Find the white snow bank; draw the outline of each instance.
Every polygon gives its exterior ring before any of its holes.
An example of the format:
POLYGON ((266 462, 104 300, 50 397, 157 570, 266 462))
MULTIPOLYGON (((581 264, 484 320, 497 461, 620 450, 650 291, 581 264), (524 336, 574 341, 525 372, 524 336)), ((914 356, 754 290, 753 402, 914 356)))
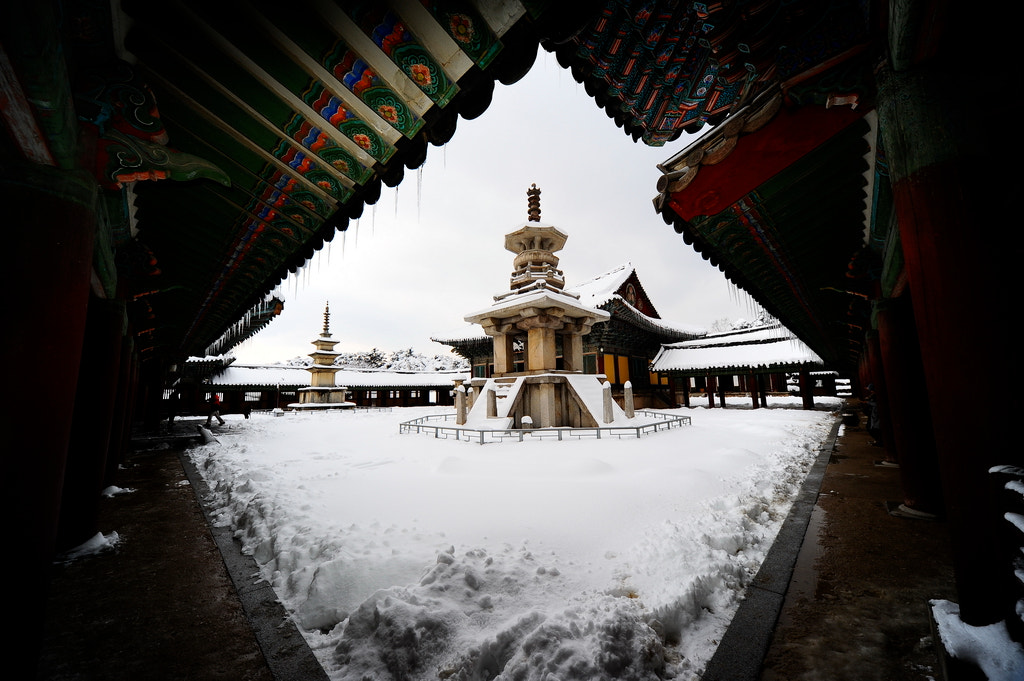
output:
POLYGON ((315 413, 237 420, 219 439, 191 450, 192 458, 212 488, 218 523, 232 527, 244 550, 254 556, 332 679, 610 679, 698 678, 765 555, 835 417, 828 412, 793 409, 679 409, 694 419, 692 425, 639 439, 473 444, 398 433, 398 423, 445 409, 413 408, 387 413, 315 413))
POLYGON ((951 656, 977 666, 986 676, 989 681, 1019 681, 1024 678, 1024 648, 1010 638, 1005 622, 979 627, 969 625, 960 620, 958 604, 945 600, 931 600, 932 611, 943 646, 951 656))

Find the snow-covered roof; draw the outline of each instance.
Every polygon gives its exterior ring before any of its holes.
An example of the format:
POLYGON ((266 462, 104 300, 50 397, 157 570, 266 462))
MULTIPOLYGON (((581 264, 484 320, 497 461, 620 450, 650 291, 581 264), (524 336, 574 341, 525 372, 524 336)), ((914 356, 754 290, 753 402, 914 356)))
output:
POLYGON ((682 371, 686 372, 728 370, 742 370, 791 367, 806 365, 823 365, 822 359, 787 329, 778 324, 756 328, 709 335, 703 338, 664 345, 652 363, 653 371, 682 371))
POLYGON ((617 293, 635 272, 635 267, 629 261, 568 289, 572 293, 579 295, 581 302, 593 307, 605 306, 613 302, 618 303, 635 324, 670 337, 689 338, 706 335, 707 331, 704 327, 667 321, 659 317, 649 315, 639 310, 627 300, 617 293))
MULTIPOLYGON (((365 369, 356 370, 343 368, 335 373, 335 385, 353 388, 392 388, 415 387, 450 387, 455 379, 468 379, 469 375, 468 371, 441 371, 407 372, 365 369)), ((215 386, 260 386, 275 387, 279 385, 285 387, 310 386, 311 373, 304 367, 273 365, 233 365, 210 379, 210 385, 215 386)))
POLYGON ((214 386, 239 386, 243 385, 288 386, 301 386, 310 384, 310 373, 303 368, 277 365, 264 366, 258 365, 232 365, 210 378, 210 384, 214 386))
POLYGON ((634 273, 635 269, 629 261, 615 268, 569 288, 568 290, 580 296, 580 302, 591 307, 598 307, 612 300, 616 292, 626 281, 634 273))
MULTIPOLYGON (((687 338, 706 335, 707 331, 704 327, 670 322, 657 317, 650 316, 637 309, 617 292, 635 272, 635 267, 628 261, 612 269, 566 289, 566 293, 579 297, 578 304, 586 308, 601 309, 608 309, 610 303, 615 302, 630 320, 637 325, 668 337, 687 338)), ((470 324, 432 337, 435 342, 451 345, 471 341, 482 341, 487 339, 477 324, 470 324)))

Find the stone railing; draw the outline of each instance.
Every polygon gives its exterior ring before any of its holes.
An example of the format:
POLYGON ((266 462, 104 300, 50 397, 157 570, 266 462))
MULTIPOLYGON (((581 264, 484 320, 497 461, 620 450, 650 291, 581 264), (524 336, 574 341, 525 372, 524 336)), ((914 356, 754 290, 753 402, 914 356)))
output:
POLYGON ((643 422, 633 426, 565 427, 490 429, 469 428, 456 425, 456 414, 445 414, 431 415, 399 423, 399 433, 411 433, 428 434, 439 439, 451 439, 482 444, 494 442, 513 441, 521 442, 525 439, 576 440, 587 438, 639 438, 645 435, 692 424, 691 417, 644 410, 636 410, 637 420, 643 422))

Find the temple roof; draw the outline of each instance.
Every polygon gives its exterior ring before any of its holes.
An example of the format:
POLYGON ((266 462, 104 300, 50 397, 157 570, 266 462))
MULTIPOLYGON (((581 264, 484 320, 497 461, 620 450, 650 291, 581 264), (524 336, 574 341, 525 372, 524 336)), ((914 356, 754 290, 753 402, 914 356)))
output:
POLYGON ((665 174, 656 206, 684 240, 815 350, 831 367, 852 367, 868 320, 867 292, 879 275, 877 257, 868 246, 873 223, 887 220, 889 205, 883 192, 887 184, 874 179, 884 169, 875 165, 875 115, 847 108, 781 107, 769 99, 744 111, 715 130, 711 131, 662 164, 665 174), (709 154, 722 148, 713 164, 707 164, 709 154))
MULTIPOLYGON (((629 261, 579 284, 565 289, 565 293, 579 296, 578 303, 584 307, 604 310, 650 332, 664 342, 670 342, 702 336, 708 332, 703 327, 669 322, 661 319, 643 289, 634 267, 629 261), (627 285, 632 286, 634 290, 632 303, 622 294, 627 291, 627 285)), ((480 332, 480 327, 475 324, 468 324, 443 336, 431 337, 436 342, 449 345, 482 342, 490 342, 490 338, 480 332)), ((485 311, 477 311, 478 316, 485 311)))
POLYGON ((568 40, 542 42, 613 121, 629 135, 651 146, 660 146, 684 133, 696 133, 706 124, 716 125, 775 83, 790 83, 805 101, 824 101, 831 93, 829 87, 818 87, 816 69, 826 62, 843 75, 843 95, 863 94, 869 71, 864 60, 858 59, 870 37, 869 3, 852 0, 767 0, 756 2, 681 3, 671 0, 632 2, 607 0, 595 4, 600 10, 568 40))
MULTIPOLYGON (((26 162, 76 168, 80 127, 96 142, 95 167, 85 168, 102 187, 102 229, 95 259, 96 287, 109 297, 124 296, 140 353, 173 361, 207 352, 224 352, 270 321, 266 299, 382 194, 424 163, 428 150, 453 138, 460 119, 474 119, 488 108, 495 83, 512 84, 530 69, 540 48, 550 51, 624 133, 655 147, 709 125, 724 132, 704 163, 739 139, 726 121, 777 91, 789 107, 870 108, 870 4, 854 0, 766 0, 762 2, 687 3, 610 0, 588 3, 432 0, 346 3, 318 0, 273 3, 266 0, 97 3, 69 0, 56 18, 49 3, 7 3, 0 18, 4 50, 27 97, 10 99, 10 148, 26 162), (14 120, 35 121, 38 127, 11 127, 14 120)), ((726 275, 830 358, 843 353, 824 328, 815 328, 805 310, 820 303, 819 287, 843 289, 833 281, 788 282, 788 293, 775 273, 763 280, 756 270, 773 267, 748 254, 727 267, 726 275)), ((803 212, 828 216, 855 200, 844 190, 826 198, 814 184, 825 170, 837 176, 848 166, 830 161, 846 155, 828 151, 792 179, 808 183, 809 195, 828 200, 803 212)), ((664 212, 679 202, 661 202, 662 215, 707 255, 717 250, 718 221, 664 212)), ((802 216, 763 246, 822 232, 802 216)), ((765 191, 778 198, 757 230, 789 219, 783 195, 765 191)), ((827 253, 830 265, 847 249, 842 235, 827 253)), ((796 254, 778 266, 785 281, 787 262, 806 265, 796 254)))
MULTIPOLYGON (((334 375, 335 385, 356 389, 419 388, 452 388, 454 380, 468 378, 468 372, 403 372, 380 370, 356 370, 341 368, 334 375)), ((208 385, 214 388, 223 387, 292 388, 310 386, 310 374, 307 367, 298 367, 275 365, 253 365, 237 364, 228 367, 210 378, 208 385)))
POLYGON ((575 31, 572 12, 547 10, 548 3, 416 1, 362 2, 240 0, 102 3, 69 0, 56 18, 49 3, 7 3, 0 14, 4 48, 28 97, 17 99, 21 119, 40 123, 11 129, 17 150, 30 161, 72 168, 78 161, 76 120, 96 137, 96 166, 88 168, 104 191, 110 231, 98 241, 97 282, 109 298, 125 291, 131 318, 146 332, 136 342, 147 357, 168 355, 179 358, 230 349, 271 318, 260 317, 267 296, 380 198, 382 186, 397 187, 408 170, 422 166, 429 148, 447 143, 461 120, 475 118, 488 108, 495 83, 511 84, 526 74, 536 58, 540 38, 575 31), (243 319, 258 322, 243 329, 234 327, 243 319))
POLYGON ((703 338, 663 346, 651 364, 654 371, 700 374, 708 372, 728 372, 741 373, 752 370, 793 371, 805 366, 822 366, 822 359, 780 324, 718 334, 711 334, 703 338))

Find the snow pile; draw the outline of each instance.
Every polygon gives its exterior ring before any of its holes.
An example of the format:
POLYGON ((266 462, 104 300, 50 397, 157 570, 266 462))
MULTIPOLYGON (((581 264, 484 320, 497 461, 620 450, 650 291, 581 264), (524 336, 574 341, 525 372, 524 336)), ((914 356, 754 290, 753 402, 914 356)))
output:
POLYGON ((234 421, 217 442, 199 446, 190 453, 212 488, 219 523, 231 527, 294 617, 331 679, 611 679, 699 678, 789 509, 793 497, 835 419, 826 411, 687 409, 694 425, 639 439, 473 444, 398 433, 398 422, 447 410, 415 407, 395 413, 297 414, 234 421))
POLYGON ((136 490, 129 488, 123 488, 113 485, 106 487, 101 493, 101 497, 110 498, 117 496, 117 495, 134 493, 136 490))
POLYGON ((934 599, 930 603, 940 638, 946 651, 952 656, 974 665, 984 673, 988 681, 1018 681, 1024 678, 1024 651, 1020 644, 1011 639, 1005 622, 979 627, 969 625, 960 620, 959 605, 946 600, 934 599))
POLYGON ((80 545, 68 551, 60 558, 58 562, 70 562, 88 556, 94 555, 115 549, 121 541, 120 535, 115 531, 113 531, 105 536, 102 532, 98 532, 80 545))

